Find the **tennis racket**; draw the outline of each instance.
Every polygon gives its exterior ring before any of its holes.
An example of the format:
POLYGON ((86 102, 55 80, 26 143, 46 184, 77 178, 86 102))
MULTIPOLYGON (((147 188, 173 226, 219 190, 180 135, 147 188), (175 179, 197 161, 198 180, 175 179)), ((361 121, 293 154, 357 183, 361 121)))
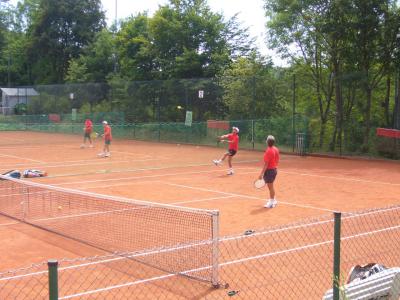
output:
POLYGON ((92 132, 90 135, 91 139, 98 139, 96 138, 100 135, 96 132, 92 132))
POLYGON ((258 189, 259 189, 265 186, 265 182, 264 179, 259 179, 254 182, 254 187, 258 189))

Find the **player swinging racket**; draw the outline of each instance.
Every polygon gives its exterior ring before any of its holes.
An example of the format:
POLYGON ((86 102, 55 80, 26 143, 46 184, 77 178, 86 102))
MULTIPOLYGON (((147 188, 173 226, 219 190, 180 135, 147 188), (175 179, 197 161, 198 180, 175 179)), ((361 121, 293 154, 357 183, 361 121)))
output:
POLYGON ((229 143, 228 152, 227 152, 219 159, 213 160, 214 165, 219 165, 224 161, 226 157, 228 157, 228 161, 229 169, 227 174, 229 175, 233 175, 234 171, 232 165, 232 157, 236 154, 238 150, 239 138, 238 134, 240 129, 236 127, 232 127, 232 133, 225 135, 220 136, 219 139, 220 142, 227 142, 229 143))
POLYGON ((268 146, 264 154, 264 165, 258 179, 262 179, 263 178, 269 189, 270 198, 264 206, 264 207, 268 208, 272 208, 277 205, 277 201, 275 198, 275 194, 274 183, 277 173, 277 169, 279 162, 279 149, 273 145, 275 145, 275 139, 271 134, 267 138, 266 142, 268 146))
POLYGON ((111 156, 110 152, 109 147, 111 143, 112 137, 111 131, 111 127, 109 126, 107 121, 102 121, 104 132, 102 135, 104 139, 104 145, 103 152, 98 154, 98 156, 103 157, 109 157, 111 156))
POLYGON ((85 148, 86 146, 86 141, 88 138, 90 145, 89 147, 93 147, 91 136, 93 129, 93 125, 91 120, 90 119, 86 119, 85 121, 83 145, 82 143, 81 148, 85 148))

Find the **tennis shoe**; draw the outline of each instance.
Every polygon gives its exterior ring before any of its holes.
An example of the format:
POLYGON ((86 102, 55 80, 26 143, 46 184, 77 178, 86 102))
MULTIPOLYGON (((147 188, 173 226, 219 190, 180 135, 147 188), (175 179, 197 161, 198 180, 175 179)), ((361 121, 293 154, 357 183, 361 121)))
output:
POLYGON ((213 163, 217 166, 221 164, 221 160, 215 160, 217 159, 213 160, 213 163))
POLYGON ((108 157, 112 156, 111 155, 110 153, 107 153, 103 156, 108 157))
POLYGON ((277 204, 277 200, 273 199, 269 199, 265 205, 263 206, 266 208, 274 208, 277 204))
POLYGON ((234 173, 233 169, 229 169, 231 170, 228 170, 227 175, 234 175, 234 173))
POLYGON ((105 153, 103 152, 102 152, 98 154, 98 157, 105 157, 105 153))
POLYGON ((91 143, 89 147, 92 148, 94 147, 91 143))
POLYGON ((85 144, 81 144, 80 147, 81 149, 85 148, 85 144))

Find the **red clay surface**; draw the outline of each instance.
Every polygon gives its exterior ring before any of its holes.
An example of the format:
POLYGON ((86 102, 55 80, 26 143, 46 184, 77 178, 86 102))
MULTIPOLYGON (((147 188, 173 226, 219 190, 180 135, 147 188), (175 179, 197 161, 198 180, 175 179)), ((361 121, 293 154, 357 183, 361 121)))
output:
MULTIPOLYGON (((253 184, 262 167, 262 152, 240 150, 233 160, 235 173, 232 177, 226 175, 227 165, 213 166, 212 160, 221 156, 226 149, 200 146, 155 143, 114 139, 111 148, 112 158, 100 158, 96 155, 102 149, 101 141, 93 148, 80 149, 81 137, 55 134, 20 132, 0 132, 0 173, 13 169, 39 169, 48 172, 48 177, 29 180, 41 183, 102 194, 121 196, 134 199, 197 208, 220 210, 220 236, 244 233, 246 229, 255 229, 290 223, 303 219, 330 214, 334 211, 348 212, 400 204, 400 163, 393 161, 377 161, 305 157, 282 155, 276 182, 278 205, 273 210, 262 207, 269 195, 267 189, 255 190, 253 184)), ((0 251, 1 255, 0 272, 53 258, 90 256, 104 253, 95 249, 2 216, 0 216, 0 251)))

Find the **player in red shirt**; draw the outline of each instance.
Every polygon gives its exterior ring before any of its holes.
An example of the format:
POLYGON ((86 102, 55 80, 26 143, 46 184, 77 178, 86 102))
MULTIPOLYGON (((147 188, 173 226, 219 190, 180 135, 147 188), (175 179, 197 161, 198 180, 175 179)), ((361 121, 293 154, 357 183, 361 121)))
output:
POLYGON ((267 185, 270 193, 270 198, 264 206, 264 207, 268 208, 272 208, 277 205, 277 201, 275 198, 274 182, 277 175, 277 169, 279 162, 279 149, 273 145, 275 145, 275 138, 271 135, 269 135, 266 141, 268 146, 264 154, 264 165, 262 170, 258 178, 259 179, 263 178, 267 185))
POLYGON ((93 130, 93 125, 91 120, 90 119, 86 119, 85 121, 83 145, 82 143, 81 148, 87 147, 86 146, 86 140, 88 139, 90 144, 89 147, 93 147, 91 136, 91 134, 93 130))
POLYGON ((234 171, 232 167, 232 157, 236 154, 238 150, 239 138, 238 134, 240 129, 236 127, 232 127, 232 133, 225 135, 219 137, 220 142, 225 142, 229 143, 228 152, 227 152, 219 159, 213 160, 213 161, 215 165, 219 165, 224 161, 226 157, 228 157, 228 161, 229 169, 227 174, 229 175, 233 175, 234 171))
POLYGON ((104 145, 103 152, 98 154, 101 157, 109 157, 111 156, 110 152, 109 147, 111 143, 112 138, 111 127, 109 126, 107 121, 102 121, 104 132, 102 135, 104 139, 104 145))

